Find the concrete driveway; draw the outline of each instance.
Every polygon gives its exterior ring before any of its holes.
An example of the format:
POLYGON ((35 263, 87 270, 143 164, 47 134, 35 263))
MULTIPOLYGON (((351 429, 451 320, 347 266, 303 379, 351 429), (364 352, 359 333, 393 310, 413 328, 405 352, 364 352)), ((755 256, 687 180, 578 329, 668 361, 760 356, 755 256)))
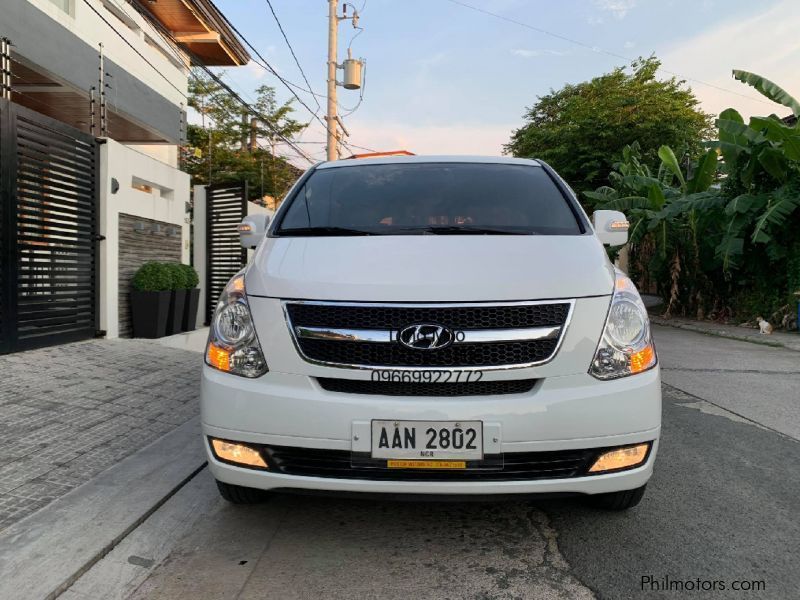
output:
POLYGON ((574 501, 474 503, 420 503, 291 497, 278 497, 259 507, 236 507, 219 499, 207 469, 201 471, 67 591, 64 598, 260 599, 265 598, 686 598, 797 598, 800 548, 800 384, 800 353, 659 327, 655 334, 664 371, 664 429, 656 473, 640 506, 626 513, 606 513, 574 501))

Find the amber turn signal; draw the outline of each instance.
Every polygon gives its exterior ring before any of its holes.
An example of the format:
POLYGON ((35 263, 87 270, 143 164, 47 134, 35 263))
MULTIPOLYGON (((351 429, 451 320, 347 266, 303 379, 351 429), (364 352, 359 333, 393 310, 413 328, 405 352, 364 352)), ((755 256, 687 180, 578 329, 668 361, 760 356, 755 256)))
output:
POLYGON ((655 358, 655 353, 652 345, 649 344, 641 350, 630 355, 629 361, 631 374, 639 373, 648 369, 654 364, 655 358))
POLYGON ((247 445, 230 441, 215 438, 211 438, 211 444, 215 454, 219 459, 245 466, 266 469, 267 465, 260 453, 255 449, 247 445))
POLYGON ((650 447, 650 443, 643 443, 637 445, 614 449, 605 452, 601 454, 589 470, 590 473, 598 473, 633 468, 639 466, 645 462, 650 447))
POLYGON ((230 371, 230 352, 226 349, 211 342, 208 346, 207 353, 207 362, 213 367, 223 371, 230 371))

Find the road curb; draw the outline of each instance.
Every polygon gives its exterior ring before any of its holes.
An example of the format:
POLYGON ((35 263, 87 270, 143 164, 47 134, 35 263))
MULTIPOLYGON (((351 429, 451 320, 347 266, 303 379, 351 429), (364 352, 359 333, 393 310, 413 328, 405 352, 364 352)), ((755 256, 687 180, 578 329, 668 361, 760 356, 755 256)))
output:
POLYGON ((205 466, 205 456, 200 442, 199 417, 195 417, 88 482, 0 533, 0 571, 5 574, 0 580, 0 598, 31 599, 54 599, 106 555, 133 530, 150 516, 205 466))
POLYGON ((783 348, 800 353, 800 335, 798 335, 798 341, 793 344, 785 343, 779 338, 774 338, 766 339, 756 338, 744 332, 738 332, 730 330, 732 326, 722 327, 699 322, 695 324, 689 322, 673 320, 650 314, 650 322, 656 325, 691 331, 711 336, 723 338, 776 348, 783 348))

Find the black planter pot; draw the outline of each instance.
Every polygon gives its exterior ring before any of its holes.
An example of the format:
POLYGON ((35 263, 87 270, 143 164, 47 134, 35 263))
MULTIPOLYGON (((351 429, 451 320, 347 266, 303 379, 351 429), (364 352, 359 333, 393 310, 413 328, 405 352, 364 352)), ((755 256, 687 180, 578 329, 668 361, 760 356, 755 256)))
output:
POLYGON ((199 304, 200 290, 196 288, 194 289, 186 290, 186 297, 182 325, 182 331, 192 331, 196 329, 197 316, 199 304))
POLYGON ((166 330, 167 335, 173 335, 181 332, 186 295, 186 290, 175 290, 171 292, 170 299, 166 330))
POLYGON ((159 338, 165 335, 170 305, 171 291, 142 291, 132 290, 131 295, 131 303, 133 336, 143 338, 159 338))

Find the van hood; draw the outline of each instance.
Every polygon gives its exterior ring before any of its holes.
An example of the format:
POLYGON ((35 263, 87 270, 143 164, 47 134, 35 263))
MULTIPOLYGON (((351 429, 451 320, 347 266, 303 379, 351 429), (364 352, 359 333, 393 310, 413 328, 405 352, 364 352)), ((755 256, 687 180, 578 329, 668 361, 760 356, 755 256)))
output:
POLYGON ((300 237, 267 238, 259 247, 247 269, 246 288, 249 295, 291 299, 400 302, 467 302, 533 300, 608 295, 613 292, 614 270, 601 243, 594 235, 554 236, 423 235, 418 236, 300 237))

